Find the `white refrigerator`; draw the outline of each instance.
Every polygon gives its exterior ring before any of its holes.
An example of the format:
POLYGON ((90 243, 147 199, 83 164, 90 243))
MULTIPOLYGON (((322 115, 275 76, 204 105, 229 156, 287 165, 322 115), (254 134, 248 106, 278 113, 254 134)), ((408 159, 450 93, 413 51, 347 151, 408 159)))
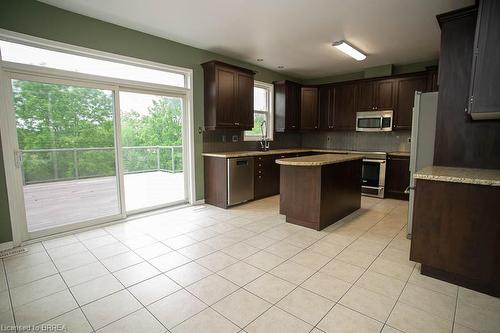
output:
POLYGON ((414 191, 415 181, 413 177, 415 172, 427 166, 433 165, 436 124, 438 96, 437 92, 426 93, 416 92, 415 95, 412 119, 411 141, 410 160, 410 170, 409 203, 408 221, 407 230, 407 237, 411 239, 413 214, 414 197, 415 195, 414 191))

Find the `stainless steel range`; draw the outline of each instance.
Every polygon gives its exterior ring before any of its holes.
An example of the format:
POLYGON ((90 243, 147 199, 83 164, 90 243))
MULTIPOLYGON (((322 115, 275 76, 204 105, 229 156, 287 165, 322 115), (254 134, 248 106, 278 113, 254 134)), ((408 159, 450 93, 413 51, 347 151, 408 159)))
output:
POLYGON ((382 198, 384 197, 385 182, 386 168, 386 158, 387 154, 384 152, 355 152, 364 156, 363 160, 362 173, 362 194, 366 196, 370 196, 382 198))

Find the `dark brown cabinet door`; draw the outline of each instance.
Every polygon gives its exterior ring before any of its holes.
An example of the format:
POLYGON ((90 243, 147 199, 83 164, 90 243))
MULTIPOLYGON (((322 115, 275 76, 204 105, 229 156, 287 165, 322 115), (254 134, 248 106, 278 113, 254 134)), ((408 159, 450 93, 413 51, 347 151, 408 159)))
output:
POLYGON ((409 185, 410 180, 409 165, 409 157, 388 155, 387 160, 386 174, 385 185, 385 197, 406 200, 408 200, 408 194, 404 193, 406 189, 409 185))
POLYGON ((359 111, 371 111, 375 110, 376 104, 376 85, 374 81, 368 82, 363 82, 359 84, 358 107, 359 111))
POLYGON ((254 72, 246 69, 215 61, 210 61, 202 65, 204 72, 204 105, 205 127, 208 130, 214 130, 220 128, 245 130, 253 128, 253 106, 254 72))
POLYGON ((411 129, 412 119, 412 112, 414 104, 415 92, 418 91, 425 92, 427 89, 427 76, 419 76, 415 77, 404 78, 397 80, 397 102, 394 111, 393 128, 397 130, 400 129, 411 129))
POLYGON ((318 88, 314 87, 302 87, 301 92, 301 97, 300 120, 300 125, 301 129, 306 130, 313 130, 318 129, 318 88))
POLYGON ((479 3, 479 9, 475 40, 475 51, 472 70, 471 91, 471 95, 469 99, 469 112, 473 119, 500 119, 500 51, 499 47, 500 39, 500 1, 496 0, 481 0, 479 3))
POLYGON ((334 106, 335 92, 335 88, 330 86, 324 86, 319 88, 319 101, 320 129, 325 130, 332 130, 334 127, 334 106))
POLYGON ((375 106, 375 110, 379 111, 388 110, 394 110, 396 92, 395 94, 395 80, 382 80, 380 81, 376 81, 375 86, 375 99, 376 101, 375 106))
POLYGON ((274 82, 275 121, 274 122, 276 132, 295 131, 299 129, 300 115, 300 85, 294 82, 285 80, 283 81, 278 81, 274 82))
POLYGON ((342 84, 334 86, 334 97, 333 101, 334 117, 334 129, 343 130, 354 130, 356 126, 356 113, 357 107, 356 103, 357 99, 358 86, 354 83, 347 84, 342 84))
POLYGON ((237 73, 237 79, 236 108, 234 111, 236 120, 236 125, 242 128, 246 128, 251 129, 254 125, 253 109, 254 93, 254 81, 253 76, 243 73, 237 73))
POLYGON ((216 126, 231 127, 235 125, 236 121, 235 113, 236 99, 235 93, 236 83, 236 72, 217 67, 215 70, 217 95, 216 96, 216 126))
POLYGON ((254 192, 254 198, 257 199, 279 194, 279 165, 275 163, 275 160, 280 157, 277 155, 270 155, 266 156, 260 156, 255 158, 254 192))

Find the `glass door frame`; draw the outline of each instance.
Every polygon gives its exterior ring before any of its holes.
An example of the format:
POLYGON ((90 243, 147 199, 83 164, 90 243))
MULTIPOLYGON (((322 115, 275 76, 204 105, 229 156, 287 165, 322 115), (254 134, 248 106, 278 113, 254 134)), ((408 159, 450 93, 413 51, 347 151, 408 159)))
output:
POLYGON ((2 121, 2 143, 4 151, 12 152, 10 159, 8 153, 4 161, 7 180, 10 207, 15 206, 15 210, 10 212, 13 231, 14 238, 20 238, 21 242, 35 238, 42 237, 117 220, 126 218, 123 184, 123 171, 121 141, 121 127, 119 107, 118 86, 86 82, 64 78, 58 78, 29 74, 13 73, 3 71, 1 83, 4 103, 2 121), (66 85, 111 91, 113 98, 113 115, 115 166, 115 175, 117 182, 117 196, 119 207, 119 213, 112 215, 89 220, 36 231, 29 231, 27 221, 23 182, 22 168, 16 165, 22 161, 17 161, 16 152, 20 151, 17 134, 16 117, 13 101, 12 80, 32 81, 41 83, 66 85), (7 142, 3 142, 3 138, 8 138, 7 142))
MULTIPOLYGON (((181 126, 182 130, 182 145, 183 149, 182 153, 183 165, 184 189, 184 199, 157 205, 149 207, 126 211, 125 198, 123 201, 125 209, 125 215, 129 216, 163 208, 165 208, 189 202, 189 175, 186 168, 184 168, 188 159, 188 152, 185 148, 185 144, 189 139, 185 129, 184 122, 187 118, 187 98, 185 94, 178 94, 171 92, 160 91, 149 89, 125 88, 119 86, 118 96, 120 92, 125 92, 160 96, 169 97, 180 98, 182 102, 182 119, 183 125, 181 126)), ((121 111, 119 107, 118 109, 119 117, 117 118, 121 120, 121 111)), ((123 167, 123 154, 121 154, 121 163, 123 167)), ((121 131, 120 133, 120 140, 121 138, 121 131)), ((121 123, 120 124, 120 130, 121 128, 121 123)))

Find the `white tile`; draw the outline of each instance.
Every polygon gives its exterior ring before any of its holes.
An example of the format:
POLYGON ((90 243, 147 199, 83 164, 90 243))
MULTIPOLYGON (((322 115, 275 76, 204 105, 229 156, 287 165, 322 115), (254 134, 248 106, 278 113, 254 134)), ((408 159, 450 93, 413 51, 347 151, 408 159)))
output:
POLYGON ((118 242, 117 242, 99 247, 90 250, 99 260, 102 260, 123 253, 130 251, 130 249, 124 245, 118 242))
POLYGON ((129 237, 121 239, 121 242, 131 249, 134 250, 153 244, 158 240, 155 239, 147 235, 137 235, 139 236, 129 237))
POLYGON ((332 258, 339 254, 344 248, 345 247, 344 245, 336 244, 322 240, 320 240, 314 244, 309 247, 308 249, 312 251, 332 258))
POLYGON ((61 258, 54 258, 54 263, 59 271, 61 272, 72 269, 92 263, 98 260, 90 252, 86 251, 87 252, 82 252, 61 258))
POLYGON ((469 328, 482 332, 496 332, 500 326, 500 316, 498 315, 500 312, 500 299, 464 288, 459 288, 458 301, 455 318, 455 321, 460 324, 469 328))
POLYGON ((17 325, 37 325, 71 310, 77 308, 78 305, 68 290, 59 292, 24 305, 14 310, 17 325))
POLYGON ((199 313, 172 329, 172 333, 196 333, 200 332, 209 333, 227 333, 238 332, 240 329, 235 325, 225 318, 213 310, 209 308, 199 313))
POLYGON ((129 250, 129 252, 122 253, 115 256, 104 259, 102 263, 109 271, 114 272, 134 265, 139 263, 143 261, 143 259, 133 252, 129 250))
POLYGON ((127 287, 145 280, 162 273, 153 266, 147 262, 143 262, 118 271, 113 273, 116 278, 126 287, 127 287))
POLYGON ((113 275, 108 274, 72 287, 70 289, 73 295, 79 304, 81 306, 114 293, 118 291, 124 289, 122 285, 113 275))
POLYGON ((318 328, 325 332, 332 333, 355 333, 359 332, 368 333, 377 333, 382 329, 383 323, 379 322, 360 313, 347 308, 337 303, 333 308, 318 324, 318 328))
POLYGON ((87 250, 85 246, 81 243, 80 242, 77 242, 54 248, 48 249, 47 252, 52 258, 60 258, 82 252, 86 252, 87 250))
POLYGON ((144 308, 135 312, 108 325, 97 331, 97 333, 116 333, 114 332, 127 333, 145 332, 150 333, 162 333, 166 331, 162 324, 157 320, 144 308))
POLYGON ((334 259, 323 267, 322 267, 320 271, 350 283, 354 283, 365 271, 363 268, 350 264, 340 261, 334 259))
POLYGON ((182 248, 178 250, 178 252, 185 256, 194 260, 205 256, 213 252, 215 252, 215 249, 209 246, 199 243, 182 248))
POLYGON ((16 271, 21 270, 27 269, 32 267, 51 262, 50 256, 45 252, 28 253, 14 256, 4 259, 5 270, 8 274, 16 271))
POLYGON ((211 305, 223 298, 229 295, 238 289, 239 287, 233 283, 215 274, 207 277, 185 288, 191 293, 207 304, 211 305))
POLYGON ((259 234, 257 235, 252 237, 244 240, 244 242, 252 246, 260 249, 264 249, 276 242, 276 240, 265 236, 263 234, 259 234))
POLYGON ((105 275, 110 272, 99 262, 93 262, 95 263, 88 264, 74 269, 61 272, 63 278, 69 287, 75 286, 76 285, 96 278, 105 275))
POLYGON ((181 287, 165 275, 160 275, 144 281, 133 286, 127 289, 145 306, 150 304, 181 289, 181 287))
POLYGON ((356 285, 361 287, 381 294, 392 298, 397 299, 401 294, 405 285, 403 281, 393 278, 373 271, 366 271, 359 279, 356 283, 356 285))
POLYGON ((330 261, 330 258, 326 256, 317 253, 309 250, 305 250, 292 257, 290 260, 303 266, 310 268, 314 270, 318 270, 328 262, 330 261))
POLYGON ((89 238, 82 240, 82 243, 89 249, 95 249, 103 246, 112 244, 118 242, 118 240, 111 235, 107 234, 99 237, 89 238))
POLYGON ((264 271, 243 262, 239 262, 226 268, 218 272, 218 274, 236 284, 240 286, 243 286, 263 274, 264 274, 264 271))
POLYGON ((384 322, 386 321, 394 306, 396 300, 360 287, 354 286, 340 299, 339 303, 379 321, 384 322))
POLYGON ((195 262, 191 262, 177 268, 171 270, 166 273, 165 274, 177 283, 185 287, 204 278, 212 273, 210 270, 202 266, 195 262))
POLYGON ((67 245, 73 243, 78 242, 78 240, 74 235, 70 235, 68 236, 60 237, 52 239, 45 241, 42 242, 43 246, 47 249, 55 248, 61 246, 67 245))
POLYGON ((95 238, 107 235, 107 233, 104 229, 100 228, 99 229, 95 229, 78 233, 74 235, 80 240, 80 241, 88 239, 95 238))
POLYGON ((168 253, 150 260, 148 261, 158 269, 163 272, 166 272, 170 270, 185 264, 192 260, 174 251, 168 253))
POLYGON ((303 282, 312 275, 313 275, 315 271, 311 269, 289 261, 287 261, 271 270, 270 273, 281 278, 286 280, 294 284, 299 284, 303 282))
POLYGON ((368 269, 400 280, 401 280, 406 282, 413 271, 414 265, 413 263, 404 264, 395 262, 384 258, 378 257, 368 269))
POLYGON ((275 305, 312 325, 316 325, 333 306, 335 303, 325 298, 299 287, 293 291, 275 305))
POLYGON ((172 251, 169 247, 160 242, 155 243, 135 250, 136 253, 143 258, 147 260, 154 258, 172 251))
POLYGON ((267 271, 272 269, 280 264, 285 261, 285 259, 265 251, 260 251, 243 260, 247 263, 251 265, 261 269, 267 271))
POLYGON ((352 284, 336 278, 328 274, 320 272, 317 272, 303 283, 302 283, 301 287, 302 287, 319 295, 336 302, 343 296, 352 285, 352 284))
POLYGON ((126 290, 123 290, 93 302, 82 307, 82 309, 85 315, 94 329, 99 329, 133 312, 141 308, 141 304, 126 290))
POLYGON ((271 304, 265 301, 243 289, 239 289, 239 290, 226 297, 212 306, 212 308, 237 325, 242 328, 244 327, 259 316, 269 308, 271 304))
POLYGON ((241 260, 248 257, 253 254, 259 251, 259 249, 243 242, 241 242, 228 247, 221 250, 221 251, 237 259, 241 260))
POLYGON ((181 235, 176 237, 175 237, 164 240, 161 242, 163 243, 169 247, 175 250, 191 245, 197 242, 197 241, 185 235, 181 235))
POLYGON ((335 259, 341 261, 354 265, 367 269, 376 258, 376 256, 351 249, 348 247, 335 257, 335 259))
POLYGON ((244 288, 254 294, 260 297, 273 304, 277 302, 293 290, 297 286, 287 281, 267 273, 246 285, 244 288))
POLYGON ((253 322, 248 325, 245 329, 245 332, 252 333, 303 333, 310 332, 313 327, 305 322, 276 307, 273 307, 267 311, 253 322))
POLYGON ((455 285, 430 277, 421 274, 419 268, 415 267, 408 281, 408 283, 414 284, 424 288, 445 294, 452 297, 456 297, 459 288, 455 285))
POLYGON ((213 253, 199 259, 196 262, 214 272, 224 269, 224 268, 233 264, 237 262, 238 260, 222 252, 218 251, 213 253))
POLYGON ((48 321, 44 324, 53 325, 64 325, 65 332, 72 333, 89 333, 94 331, 91 326, 85 317, 82 311, 78 308, 48 321))
POLYGON ((281 241, 283 242, 278 242, 273 244, 265 249, 268 252, 272 253, 285 259, 288 259, 292 257, 301 251, 302 251, 302 248, 293 245, 289 243, 285 242, 281 241))
POLYGON ((24 305, 33 301, 67 289, 66 285, 63 280, 59 274, 56 274, 51 276, 37 280, 33 282, 11 289, 10 294, 11 292, 12 306, 15 308, 24 305))
POLYGON ((413 333, 430 333, 451 332, 452 328, 451 323, 425 312, 400 302, 398 302, 391 313, 387 322, 387 324, 404 332, 413 333))
POLYGON ((165 326, 170 329, 176 326, 187 319, 204 310, 207 306, 195 297, 184 290, 180 290, 175 293, 168 296, 148 306, 148 308, 155 317, 165 326))
POLYGON ((429 312, 432 315, 434 315, 451 322, 455 314, 456 302, 456 297, 452 297, 424 288, 411 284, 407 284, 398 301, 414 307, 423 311, 429 312))
POLYGON ((7 277, 9 284, 9 288, 14 288, 33 281, 49 276, 56 274, 58 272, 55 266, 52 262, 48 262, 40 264, 34 266, 12 272, 7 272, 7 277))

